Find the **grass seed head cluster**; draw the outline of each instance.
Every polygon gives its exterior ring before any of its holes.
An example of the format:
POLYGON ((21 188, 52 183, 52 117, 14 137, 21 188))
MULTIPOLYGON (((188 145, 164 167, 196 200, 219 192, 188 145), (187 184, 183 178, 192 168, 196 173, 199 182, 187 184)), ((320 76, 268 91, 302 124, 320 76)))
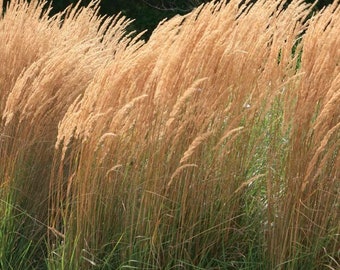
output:
POLYGON ((340 116, 340 78, 339 1, 310 17, 312 8, 301 1, 259 1, 255 3, 232 1, 202 5, 185 16, 178 16, 160 23, 147 42, 127 33, 126 28, 131 21, 119 15, 109 18, 98 16, 99 1, 93 1, 86 7, 70 7, 63 13, 48 17, 49 8, 45 2, 12 1, 0 19, 0 199, 0 213, 6 217, 0 224, 0 268, 43 265, 49 269, 171 269, 196 267, 215 269, 314 269, 339 267, 339 242, 340 116), (23 249, 14 257, 6 251, 19 245, 23 249), (17 230, 24 236, 24 241, 4 232, 17 230))

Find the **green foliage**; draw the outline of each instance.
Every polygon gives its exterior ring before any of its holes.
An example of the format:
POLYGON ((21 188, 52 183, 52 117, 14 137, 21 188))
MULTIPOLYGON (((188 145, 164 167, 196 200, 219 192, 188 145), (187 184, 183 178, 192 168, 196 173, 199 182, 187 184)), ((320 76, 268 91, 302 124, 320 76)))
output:
POLYGON ((22 210, 16 207, 15 206, 13 201, 10 196, 4 198, 3 193, 0 189, 1 196, 0 205, 0 213, 1 217, 0 222, 0 269, 26 270, 31 269, 44 269, 44 256, 45 258, 44 249, 46 248, 45 243, 40 240, 34 234, 37 229, 34 225, 30 216, 22 210))

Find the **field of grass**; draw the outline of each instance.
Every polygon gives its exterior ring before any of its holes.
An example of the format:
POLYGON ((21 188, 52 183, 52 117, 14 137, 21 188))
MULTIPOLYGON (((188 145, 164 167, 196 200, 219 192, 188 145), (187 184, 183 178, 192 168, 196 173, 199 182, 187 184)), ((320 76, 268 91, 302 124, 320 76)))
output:
POLYGON ((295 0, 288 6, 284 2, 259 0, 255 5, 234 1, 203 5, 185 16, 178 16, 160 23, 146 43, 135 34, 129 35, 126 30, 131 21, 123 17, 103 18, 98 15, 98 0, 83 8, 71 8, 50 18, 44 3, 13 0, 0 19, 0 270, 45 269, 51 270, 92 269, 292 269, 300 270, 340 269, 340 14, 339 1, 316 14, 311 13, 312 7, 295 0))

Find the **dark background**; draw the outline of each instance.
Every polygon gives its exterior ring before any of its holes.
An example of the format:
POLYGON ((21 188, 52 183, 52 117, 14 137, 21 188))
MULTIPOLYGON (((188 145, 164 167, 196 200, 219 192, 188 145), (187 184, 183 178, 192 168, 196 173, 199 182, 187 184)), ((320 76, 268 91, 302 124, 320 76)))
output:
MULTIPOLYGON (((129 30, 135 30, 138 32, 148 29, 148 33, 144 35, 144 38, 148 38, 154 28, 157 26, 158 22, 165 18, 170 18, 177 14, 183 14, 187 13, 200 4, 211 1, 212 0, 100 0, 100 14, 114 15, 120 12, 127 17, 135 20, 129 30)), ((56 13, 65 9, 66 7, 79 1, 79 0, 48 0, 49 3, 52 2, 52 14, 56 13)), ((318 2, 315 8, 317 11, 328 4, 332 3, 335 0, 324 0, 318 2)), ((80 0, 83 5, 87 5, 91 0, 80 0)), ((314 2, 314 0, 305 0, 305 2, 310 3, 314 2)), ((8 2, 11 0, 4 0, 4 6, 8 2)))

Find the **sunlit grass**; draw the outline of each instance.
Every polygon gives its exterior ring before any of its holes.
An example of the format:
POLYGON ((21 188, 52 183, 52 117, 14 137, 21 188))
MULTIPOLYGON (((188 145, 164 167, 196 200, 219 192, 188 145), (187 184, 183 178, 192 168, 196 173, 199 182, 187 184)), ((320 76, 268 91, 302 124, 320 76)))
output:
POLYGON ((296 1, 286 7, 277 2, 259 1, 252 7, 245 5, 239 7, 237 2, 204 5, 184 17, 179 16, 161 23, 146 44, 125 34, 129 21, 121 17, 99 19, 97 3, 79 10, 73 9, 50 18, 43 11, 42 4, 14 1, 0 20, 0 49, 0 115, 0 215, 0 269, 289 269, 337 269, 339 265, 339 164, 340 133, 339 88, 339 8, 336 3, 309 19, 310 7, 296 1))

